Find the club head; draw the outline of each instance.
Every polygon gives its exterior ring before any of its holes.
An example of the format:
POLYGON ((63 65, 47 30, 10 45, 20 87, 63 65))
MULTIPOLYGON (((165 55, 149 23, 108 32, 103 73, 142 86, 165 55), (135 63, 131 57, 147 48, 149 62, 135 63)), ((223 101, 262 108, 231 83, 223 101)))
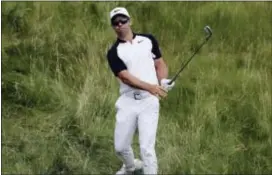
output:
POLYGON ((209 39, 212 35, 212 31, 210 27, 208 26, 206 26, 205 25, 204 30, 207 35, 206 34, 206 39, 209 39))

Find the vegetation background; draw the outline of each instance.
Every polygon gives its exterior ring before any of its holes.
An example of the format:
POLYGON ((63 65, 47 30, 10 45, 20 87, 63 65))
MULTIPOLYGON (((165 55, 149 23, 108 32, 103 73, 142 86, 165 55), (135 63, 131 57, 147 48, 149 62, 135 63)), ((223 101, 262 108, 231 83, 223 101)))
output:
MULTIPOLYGON (((118 96, 118 83, 109 69, 105 56, 108 49, 116 38, 109 22, 109 11, 116 6, 125 6, 133 17, 133 28, 135 32, 152 33, 158 39, 163 55, 169 67, 171 77, 184 61, 189 58, 204 36, 203 27, 208 24, 213 30, 214 35, 184 71, 177 81, 174 89, 169 93, 168 98, 162 101, 156 148, 159 162, 159 174, 218 173, 222 174, 239 173, 272 173, 272 118, 271 109, 272 59, 271 55, 272 27, 272 2, 93 2, 2 2, 1 62, 2 66, 2 126, 1 130, 2 144, 2 173, 31 174, 99 174, 113 174, 120 168, 121 162, 115 155, 113 147, 113 135, 115 116, 114 103, 118 96)), ((132 147, 139 156, 137 137, 132 147)))

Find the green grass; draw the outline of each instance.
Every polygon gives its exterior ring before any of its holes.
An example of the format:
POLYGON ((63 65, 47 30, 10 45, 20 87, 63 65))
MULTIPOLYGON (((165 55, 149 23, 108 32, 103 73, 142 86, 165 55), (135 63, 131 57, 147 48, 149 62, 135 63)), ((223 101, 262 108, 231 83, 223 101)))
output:
MULTIPOLYGON (((161 101, 161 110, 156 147, 159 164, 159 173, 174 174, 218 173, 222 174, 239 173, 272 173, 272 116, 271 107, 272 33, 272 2, 267 2, 2 2, 2 38, 1 53, 2 75, 2 127, 1 131, 2 141, 2 173, 57 174, 83 174, 114 173, 122 164, 115 154, 113 146, 113 134, 115 118, 114 103, 118 96, 118 83, 107 65, 106 52, 116 38, 109 24, 109 11, 116 6, 126 6, 133 17, 133 31, 154 34, 159 41, 164 58, 169 66, 171 77, 181 65, 194 51, 203 36, 203 26, 208 25, 213 29, 214 35, 184 71, 166 100, 161 101)), ((133 145, 138 158, 139 154, 137 136, 133 145)))

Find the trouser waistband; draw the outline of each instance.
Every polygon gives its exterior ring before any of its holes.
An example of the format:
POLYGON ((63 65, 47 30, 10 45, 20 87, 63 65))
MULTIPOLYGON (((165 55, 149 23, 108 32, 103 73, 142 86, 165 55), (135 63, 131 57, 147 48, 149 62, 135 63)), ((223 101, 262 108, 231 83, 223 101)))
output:
POLYGON ((148 92, 138 91, 128 91, 130 92, 126 92, 121 95, 123 95, 127 96, 136 100, 141 100, 149 97, 152 95, 148 92))

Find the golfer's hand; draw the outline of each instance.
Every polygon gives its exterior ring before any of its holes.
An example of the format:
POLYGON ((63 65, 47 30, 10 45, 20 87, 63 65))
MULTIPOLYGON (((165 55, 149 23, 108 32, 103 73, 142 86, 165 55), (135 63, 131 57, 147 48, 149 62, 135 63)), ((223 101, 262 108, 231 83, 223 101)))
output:
POLYGON ((163 88, 168 92, 169 91, 174 87, 175 83, 175 82, 170 83, 172 84, 167 84, 172 80, 168 79, 162 79, 160 83, 163 88))
POLYGON ((156 85, 151 85, 149 89, 149 92, 154 95, 160 98, 160 97, 164 97, 163 98, 167 96, 167 92, 162 86, 156 85))

